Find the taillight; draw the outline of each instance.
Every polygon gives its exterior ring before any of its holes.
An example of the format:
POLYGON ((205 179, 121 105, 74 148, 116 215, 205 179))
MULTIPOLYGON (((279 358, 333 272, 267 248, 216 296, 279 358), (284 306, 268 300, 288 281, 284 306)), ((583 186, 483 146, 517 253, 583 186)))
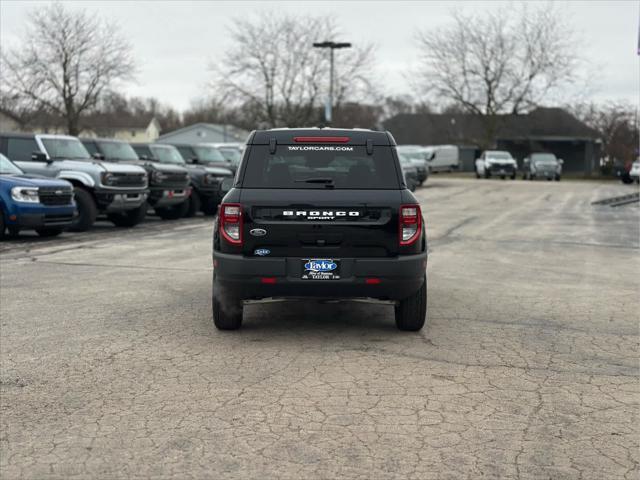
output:
POLYGON ((350 141, 350 137, 340 137, 318 136, 294 136, 294 142, 299 143, 347 143, 350 141))
POLYGON ((242 206, 239 204, 222 204, 220 208, 219 221, 220 232, 226 241, 234 245, 242 245, 242 228, 243 224, 242 215, 242 206))
POLYGON ((403 205, 400 207, 399 218, 399 242, 400 246, 406 246, 414 244, 420 236, 421 230, 421 213, 420 206, 416 204, 417 205, 403 205))

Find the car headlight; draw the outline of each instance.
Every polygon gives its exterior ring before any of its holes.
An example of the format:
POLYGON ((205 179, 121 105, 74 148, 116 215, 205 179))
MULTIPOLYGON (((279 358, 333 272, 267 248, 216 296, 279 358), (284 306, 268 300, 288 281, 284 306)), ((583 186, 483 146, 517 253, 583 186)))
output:
POLYGON ((11 190, 11 196, 13 200, 17 202, 30 203, 39 203, 38 188, 28 187, 13 187, 11 190))
POLYGON ((110 186, 115 185, 116 181, 116 176, 109 172, 103 172, 101 175, 101 183, 104 185, 110 186))
POLYGON ((151 175, 151 180, 156 183, 160 183, 167 179, 168 177, 169 176, 164 173, 159 171, 153 171, 151 175))

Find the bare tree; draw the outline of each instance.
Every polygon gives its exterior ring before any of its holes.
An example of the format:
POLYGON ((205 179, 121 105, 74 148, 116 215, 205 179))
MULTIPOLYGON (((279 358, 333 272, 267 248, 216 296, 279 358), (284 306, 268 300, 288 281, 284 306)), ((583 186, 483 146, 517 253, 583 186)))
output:
MULTIPOLYGON (((244 106, 245 112, 254 111, 256 116, 255 123, 270 126, 302 126, 317 121, 318 110, 328 86, 329 62, 327 52, 312 48, 313 41, 336 40, 340 33, 333 18, 327 17, 274 15, 266 14, 252 19, 235 19, 230 29, 230 36, 233 43, 220 63, 212 66, 215 76, 214 85, 225 98, 244 106)), ((340 51, 337 55, 336 69, 335 100, 338 105, 346 99, 356 100, 371 88, 367 74, 370 70, 373 50, 369 44, 361 47, 340 51)))
POLYGON ((625 163, 632 163, 638 155, 639 135, 637 113, 632 105, 621 102, 610 101, 601 104, 593 103, 585 103, 567 107, 574 115, 599 133, 602 144, 602 154, 605 165, 618 161, 625 163))
POLYGON ((544 4, 537 7, 523 6, 519 9, 503 8, 480 16, 454 12, 450 25, 437 29, 431 29, 418 34, 417 39, 420 52, 420 59, 418 69, 419 87, 436 98, 454 103, 470 113, 484 117, 487 139, 492 141, 497 125, 496 115, 502 113, 519 114, 527 112, 545 100, 550 94, 574 80, 577 60, 571 29, 563 23, 563 16, 556 11, 552 4, 544 4))
POLYGON ((55 3, 33 11, 23 41, 18 46, 2 53, 2 96, 14 99, 34 110, 45 109, 64 118, 68 133, 77 136, 82 115, 96 107, 101 97, 108 93, 118 82, 133 79, 134 67, 130 45, 121 35, 117 27, 113 24, 85 11, 68 10, 59 3, 55 3))

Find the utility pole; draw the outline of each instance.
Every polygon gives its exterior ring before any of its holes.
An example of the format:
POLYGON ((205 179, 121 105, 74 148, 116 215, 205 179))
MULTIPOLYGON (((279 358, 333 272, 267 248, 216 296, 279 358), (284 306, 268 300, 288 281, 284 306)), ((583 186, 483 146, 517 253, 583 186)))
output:
POLYGON ((314 48, 330 48, 330 74, 329 97, 325 110, 325 120, 327 124, 331 124, 332 120, 333 93, 334 87, 334 49, 348 48, 352 47, 351 43, 345 42, 339 42, 326 41, 313 43, 314 48))

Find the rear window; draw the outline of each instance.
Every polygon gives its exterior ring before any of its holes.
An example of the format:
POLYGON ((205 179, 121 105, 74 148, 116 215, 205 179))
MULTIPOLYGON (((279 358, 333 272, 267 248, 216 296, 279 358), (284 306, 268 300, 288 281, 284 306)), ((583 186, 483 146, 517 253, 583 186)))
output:
POLYGON ((373 154, 368 155, 364 146, 296 145, 279 145, 275 154, 271 154, 267 145, 251 146, 242 185, 246 188, 272 188, 295 189, 312 188, 361 189, 399 189, 399 181, 391 148, 382 146, 374 147, 373 154))

